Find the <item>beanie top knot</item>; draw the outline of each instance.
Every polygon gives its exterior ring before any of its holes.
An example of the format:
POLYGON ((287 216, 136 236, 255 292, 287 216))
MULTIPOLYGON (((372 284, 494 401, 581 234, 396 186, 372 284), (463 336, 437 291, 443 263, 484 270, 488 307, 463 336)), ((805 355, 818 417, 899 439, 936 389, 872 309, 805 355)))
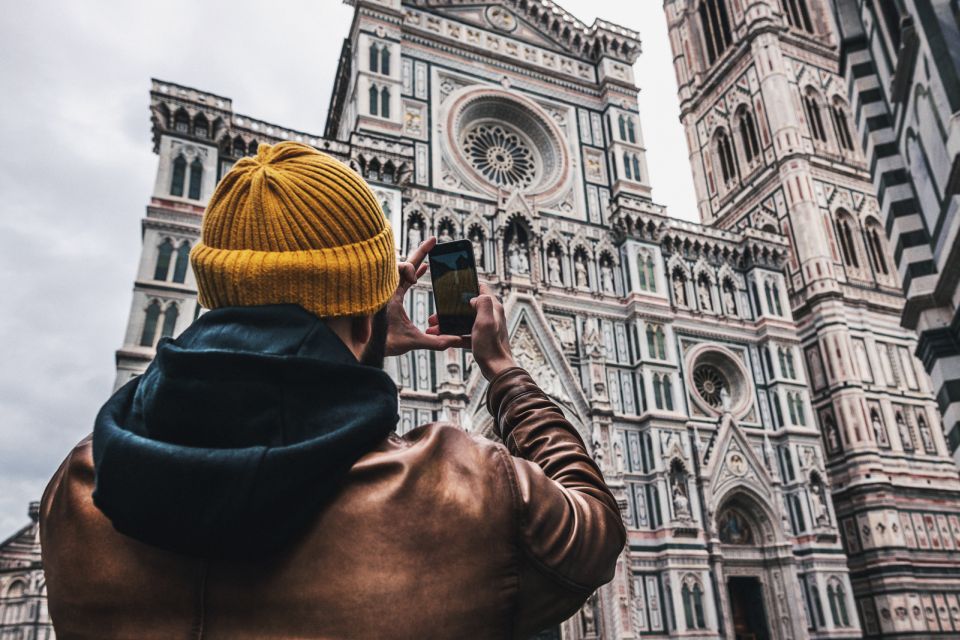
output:
POLYGON ((260 144, 256 156, 240 159, 221 180, 207 206, 202 226, 202 237, 190 254, 196 276, 200 303, 208 308, 286 303, 295 303, 321 317, 369 314, 382 307, 394 293, 399 279, 392 231, 372 190, 356 172, 332 157, 302 143, 284 142, 274 145, 260 144))

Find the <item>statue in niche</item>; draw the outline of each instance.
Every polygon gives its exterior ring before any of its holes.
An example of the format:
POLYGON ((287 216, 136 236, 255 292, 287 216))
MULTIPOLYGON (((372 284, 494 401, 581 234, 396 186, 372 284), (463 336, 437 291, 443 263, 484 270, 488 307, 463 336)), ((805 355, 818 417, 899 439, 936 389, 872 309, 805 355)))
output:
POLYGON ((827 417, 826 426, 827 438, 830 450, 837 450, 839 447, 839 442, 836 425, 827 417))
POLYGON ((679 273, 675 273, 672 279, 673 283, 674 297, 676 304, 685 306, 687 302, 685 282, 685 278, 679 273))
POLYGON ((824 379, 823 370, 819 355, 816 351, 811 350, 807 352, 807 358, 815 388, 823 387, 824 379))
POLYGON ((484 257, 483 240, 482 235, 478 232, 474 232, 470 238, 473 249, 475 261, 479 270, 484 271, 484 257))
POLYGON ((723 293, 724 305, 726 313, 733 316, 737 315, 737 311, 735 297, 734 288, 732 284, 728 286, 723 286, 723 293))
POLYGON ((438 237, 438 242, 449 242, 453 241, 450 229, 450 225, 446 223, 441 225, 440 230, 438 237))
POLYGON ((615 438, 613 447, 614 451, 615 467, 617 473, 621 474, 625 471, 624 462, 624 457, 621 443, 619 438, 615 438))
POLYGON ((420 223, 414 219, 411 219, 408 224, 407 243, 407 249, 409 253, 413 251, 423 242, 423 236, 420 223))
POLYGON ((602 440, 602 435, 599 424, 594 424, 591 437, 592 441, 593 457, 599 468, 602 472, 606 471, 604 460, 605 455, 602 440))
POLYGON ((576 282, 576 286, 580 288, 589 288, 589 282, 586 259, 583 254, 575 255, 574 263, 576 282))
POLYGON ((611 265, 608 261, 601 265, 601 279, 603 292, 611 295, 615 294, 615 290, 614 273, 611 265))
POLYGON ((673 492, 673 502, 675 515, 679 519, 690 519, 689 500, 679 485, 675 485, 673 492))
POLYGON ((876 412, 872 412, 872 428, 877 442, 881 444, 886 444, 887 440, 885 431, 876 412))
POLYGON ((701 310, 712 310, 712 304, 709 281, 705 278, 701 277, 698 281, 698 301, 701 310))
POLYGON ((687 474, 682 464, 678 459, 674 459, 670 467, 670 479, 672 498, 676 518, 681 519, 690 519, 689 500, 687 482, 687 474))
POLYGON ((529 260, 527 246, 524 244, 519 244, 519 259, 520 273, 525 274, 529 274, 530 270, 529 260))
POLYGON ((588 635, 596 634, 596 594, 592 594, 585 604, 582 610, 584 629, 584 633, 588 635))
POLYGON ((721 407, 724 414, 729 414, 731 410, 732 403, 730 394, 725 385, 720 390, 720 397, 721 407))
POLYGON ((507 260, 510 274, 515 274, 520 273, 520 262, 519 249, 516 241, 511 241, 507 247, 507 260))
POLYGON ((812 501, 815 521, 818 526, 827 526, 829 523, 829 517, 826 505, 825 497, 822 492, 822 484, 818 487, 814 487, 812 494, 812 501))
POLYGON ((563 286, 560 261, 557 250, 554 248, 548 253, 547 262, 548 281, 551 285, 558 286, 563 286))

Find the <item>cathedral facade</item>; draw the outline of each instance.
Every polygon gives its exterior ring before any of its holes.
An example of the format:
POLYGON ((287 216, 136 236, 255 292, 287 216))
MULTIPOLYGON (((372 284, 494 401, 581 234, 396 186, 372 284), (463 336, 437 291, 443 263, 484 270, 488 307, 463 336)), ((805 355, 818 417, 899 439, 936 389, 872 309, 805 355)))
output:
MULTIPOLYGON (((551 1, 351 0, 356 13, 343 47, 323 135, 297 131, 240 114, 226 96, 153 79, 149 104, 158 175, 143 219, 142 250, 126 337, 117 353, 117 387, 146 369, 161 338, 176 336, 201 313, 187 256, 198 239, 204 206, 219 178, 260 143, 300 140, 345 161, 370 182, 394 231, 399 256, 430 235, 472 240, 483 279, 505 300, 514 354, 575 425, 619 502, 629 536, 613 581, 596 592, 580 612, 542 637, 578 639, 661 637, 800 639, 936 633, 960 629, 960 583, 950 558, 960 552, 960 489, 924 371, 913 357, 915 338, 898 324, 899 285, 883 235, 869 236, 876 206, 855 140, 841 140, 845 105, 832 112, 836 66, 828 13, 791 0, 785 9, 774 0, 666 0, 702 225, 672 218, 652 199, 633 66, 641 51, 637 32, 599 20, 587 26, 551 1)), ((433 420, 449 420, 480 436, 495 437, 482 401, 486 384, 467 352, 409 353, 386 364, 400 392, 399 433, 433 420)), ((408 295, 410 317, 425 327, 433 303, 428 275, 408 295)))

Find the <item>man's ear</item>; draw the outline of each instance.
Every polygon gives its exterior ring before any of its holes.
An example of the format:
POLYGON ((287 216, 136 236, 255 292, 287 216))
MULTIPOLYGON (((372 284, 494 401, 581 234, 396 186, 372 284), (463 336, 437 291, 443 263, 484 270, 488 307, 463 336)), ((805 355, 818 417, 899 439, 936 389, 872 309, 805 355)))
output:
POLYGON ((361 352, 371 339, 372 335, 373 319, 373 315, 365 315, 363 316, 355 316, 351 318, 351 339, 361 352))

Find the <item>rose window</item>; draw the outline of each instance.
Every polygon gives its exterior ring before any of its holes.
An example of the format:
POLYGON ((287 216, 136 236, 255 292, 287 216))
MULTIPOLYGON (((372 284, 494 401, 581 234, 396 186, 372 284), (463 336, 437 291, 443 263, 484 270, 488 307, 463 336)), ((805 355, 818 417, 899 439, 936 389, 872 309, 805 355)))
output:
POLYGON ((693 378, 695 387, 701 398, 714 408, 722 408, 722 393, 723 389, 728 388, 729 384, 723 374, 715 366, 708 364, 704 364, 697 366, 693 373, 693 378))
POLYGON ((482 123, 472 127, 463 137, 463 150, 473 167, 489 180, 500 186, 507 187, 530 187, 535 177, 535 160, 530 144, 523 137, 501 125, 489 123, 482 123))

